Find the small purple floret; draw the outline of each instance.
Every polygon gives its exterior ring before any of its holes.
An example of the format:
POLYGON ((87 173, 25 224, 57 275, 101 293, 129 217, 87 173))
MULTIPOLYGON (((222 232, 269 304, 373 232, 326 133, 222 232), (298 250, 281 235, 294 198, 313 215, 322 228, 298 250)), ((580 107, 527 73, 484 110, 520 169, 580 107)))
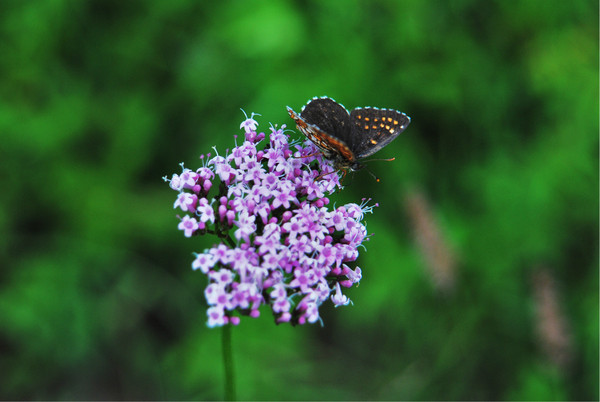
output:
POLYGON ((195 171, 182 167, 182 172, 165 179, 178 194, 173 207, 189 214, 182 217, 178 226, 186 238, 198 234, 214 234, 220 239, 220 243, 196 255, 191 267, 207 275, 209 281, 204 294, 209 305, 207 312, 209 327, 240 324, 240 315, 257 318, 263 305, 270 307, 277 323, 306 324, 320 321, 319 306, 329 299, 337 307, 352 303, 341 290, 359 282, 362 277, 361 269, 347 266, 358 258, 358 247, 369 238, 362 220, 366 212, 372 212, 373 206, 349 204, 330 209, 328 196, 341 187, 338 174, 311 142, 291 144, 283 128, 272 127, 269 137, 256 131, 258 126, 253 114, 241 123, 245 135, 235 141, 240 144, 224 155, 201 157, 203 166, 195 171))

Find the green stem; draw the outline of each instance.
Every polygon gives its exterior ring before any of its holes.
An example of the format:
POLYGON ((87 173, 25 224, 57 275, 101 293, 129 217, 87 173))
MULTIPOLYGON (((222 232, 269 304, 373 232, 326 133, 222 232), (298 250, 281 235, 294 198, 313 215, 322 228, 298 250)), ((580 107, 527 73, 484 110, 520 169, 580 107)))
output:
POLYGON ((237 247, 236 246, 235 241, 230 237, 232 236, 226 235, 228 236, 224 237, 227 242, 228 240, 229 245, 233 248, 237 247))
POLYGON ((235 383, 233 361, 232 355, 231 340, 231 329, 232 325, 227 324, 222 327, 222 348, 224 368, 225 382, 225 400, 234 401, 236 400, 235 391, 235 383))

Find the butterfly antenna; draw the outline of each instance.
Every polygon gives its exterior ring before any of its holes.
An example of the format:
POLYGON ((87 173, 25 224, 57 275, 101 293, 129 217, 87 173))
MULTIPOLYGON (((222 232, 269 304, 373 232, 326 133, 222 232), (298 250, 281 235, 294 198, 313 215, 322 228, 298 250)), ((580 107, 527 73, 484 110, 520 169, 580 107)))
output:
MULTIPOLYGON (((373 159, 365 161, 363 161, 363 163, 377 161, 393 161, 395 160, 394 156, 393 158, 383 159, 373 159)), ((365 166, 365 170, 377 181, 375 182, 380 182, 381 180, 365 166)))
POLYGON ((365 170, 377 181, 375 182, 380 182, 380 178, 378 177, 372 172, 367 168, 365 166, 365 170))
POLYGON ((371 159, 366 161, 362 161, 362 163, 377 161, 394 161, 395 159, 395 157, 391 157, 393 158, 385 159, 371 159))

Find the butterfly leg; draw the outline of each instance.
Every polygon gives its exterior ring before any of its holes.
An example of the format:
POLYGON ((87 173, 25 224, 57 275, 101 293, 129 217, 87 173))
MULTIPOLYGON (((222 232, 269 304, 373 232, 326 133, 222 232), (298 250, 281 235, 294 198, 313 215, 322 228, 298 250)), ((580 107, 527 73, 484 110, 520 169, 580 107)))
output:
POLYGON ((345 169, 340 169, 342 172, 342 176, 340 180, 340 186, 341 186, 345 177, 347 173, 347 170, 345 169))
POLYGON ((319 180, 328 175, 332 174, 336 174, 340 171, 342 171, 342 176, 340 180, 339 181, 340 187, 347 173, 348 172, 344 169, 339 169, 327 173, 323 173, 316 177, 315 180, 319 180))
POLYGON ((313 157, 315 156, 322 155, 322 152, 318 151, 320 152, 316 152, 308 155, 304 155, 299 157, 300 159, 305 158, 313 157))

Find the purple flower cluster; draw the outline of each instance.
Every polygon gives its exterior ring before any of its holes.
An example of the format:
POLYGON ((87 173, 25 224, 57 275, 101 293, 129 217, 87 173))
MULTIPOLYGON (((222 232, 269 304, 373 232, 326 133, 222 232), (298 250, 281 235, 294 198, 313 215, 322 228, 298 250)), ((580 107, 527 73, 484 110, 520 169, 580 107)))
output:
POLYGON ((323 159, 318 149, 311 142, 290 144, 284 130, 272 127, 269 139, 265 141, 265 134, 256 132, 258 124, 253 115, 240 124, 245 133, 245 141, 223 156, 200 156, 205 165, 195 171, 182 167, 182 172, 165 179, 178 194, 174 206, 189 214, 180 219, 179 227, 186 237, 208 234, 218 236, 220 243, 196 256, 191 268, 207 274, 209 281, 204 293, 208 304, 208 327, 240 323, 239 314, 257 318, 264 303, 271 308, 277 323, 288 322, 295 324, 314 323, 319 320, 319 306, 329 298, 335 306, 347 305, 351 302, 342 292, 342 287, 350 287, 361 280, 361 268, 352 269, 346 264, 357 260, 359 246, 369 237, 362 221, 364 213, 373 211, 368 205, 347 204, 330 210, 328 196, 341 187, 338 174, 329 161, 323 159))

